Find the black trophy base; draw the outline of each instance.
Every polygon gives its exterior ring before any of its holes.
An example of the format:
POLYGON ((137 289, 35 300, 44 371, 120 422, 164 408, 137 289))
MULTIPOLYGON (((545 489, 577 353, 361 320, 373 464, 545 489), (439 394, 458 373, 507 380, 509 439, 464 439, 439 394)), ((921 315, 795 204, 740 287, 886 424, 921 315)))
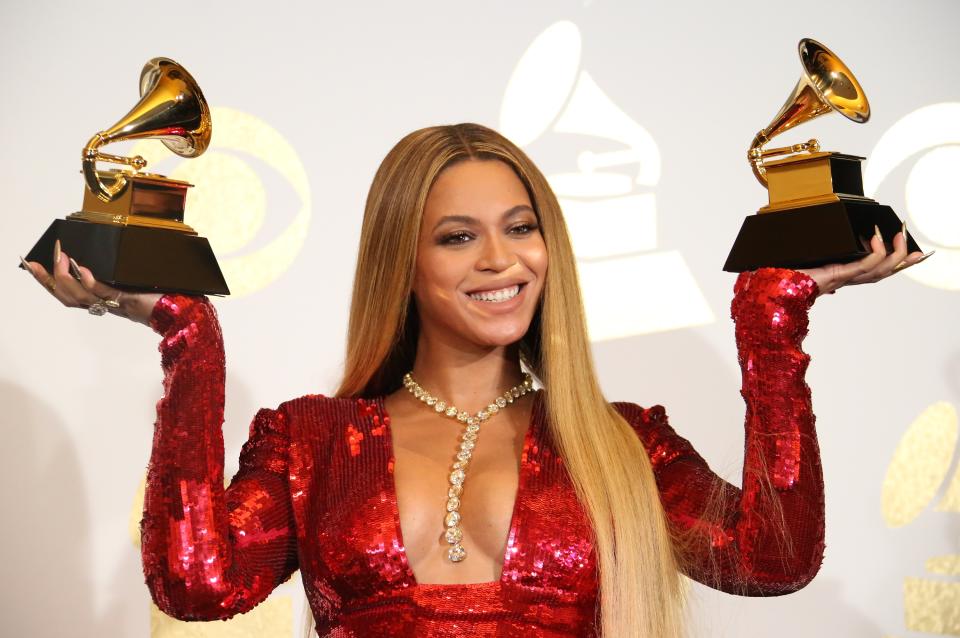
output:
MULTIPOLYGON (((834 263, 846 263, 860 259, 869 254, 860 238, 868 239, 874 235, 874 227, 878 226, 888 248, 892 251, 892 239, 902 228, 901 220, 889 206, 869 201, 842 200, 834 202, 775 212, 750 215, 745 220, 723 268, 727 272, 744 272, 762 267, 809 268, 834 263)), ((921 250, 908 233, 908 253, 921 250)))
POLYGON ((39 262, 51 273, 54 243, 59 238, 63 250, 80 264, 91 270, 95 278, 114 287, 126 290, 169 292, 193 294, 229 295, 228 287, 207 239, 173 230, 96 223, 71 219, 59 219, 54 221, 26 256, 26 260, 39 262))

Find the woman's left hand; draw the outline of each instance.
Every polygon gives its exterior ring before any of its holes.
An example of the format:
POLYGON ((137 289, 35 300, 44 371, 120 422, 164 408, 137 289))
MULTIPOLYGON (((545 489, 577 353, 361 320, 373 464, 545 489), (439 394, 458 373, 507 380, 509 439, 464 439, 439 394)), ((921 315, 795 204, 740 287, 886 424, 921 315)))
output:
POLYGON ((818 285, 821 294, 831 294, 843 286, 877 282, 918 263, 933 254, 919 252, 907 253, 907 244, 904 231, 896 234, 893 240, 893 252, 888 254, 878 230, 868 243, 872 252, 861 260, 845 264, 833 264, 815 268, 797 270, 813 278, 818 285))

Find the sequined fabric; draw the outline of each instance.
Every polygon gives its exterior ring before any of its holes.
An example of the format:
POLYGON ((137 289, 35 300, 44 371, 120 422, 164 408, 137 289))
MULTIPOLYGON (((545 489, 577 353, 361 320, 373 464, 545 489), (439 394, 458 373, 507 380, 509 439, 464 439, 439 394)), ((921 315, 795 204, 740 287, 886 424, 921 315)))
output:
POLYGON ((744 465, 740 489, 718 479, 686 440, 678 437, 668 424, 664 409, 660 405, 644 410, 630 404, 617 405, 621 412, 635 427, 650 456, 665 512, 678 541, 687 575, 707 585, 733 594, 763 596, 786 594, 798 590, 811 581, 819 569, 824 552, 824 495, 822 474, 809 388, 803 379, 810 359, 799 347, 808 330, 808 311, 819 291, 815 282, 804 274, 789 270, 767 268, 738 276, 731 311, 734 322, 742 380, 741 394, 746 404, 744 465))
MULTIPOLYGON (((142 521, 144 574, 155 603, 166 613, 184 619, 224 619, 252 608, 299 568, 321 637, 412 636, 568 637, 596 635, 594 623, 598 584, 589 524, 551 442, 543 392, 537 392, 522 454, 518 492, 499 581, 466 585, 418 584, 405 556, 394 489, 390 420, 381 397, 342 399, 310 394, 257 413, 241 453, 240 468, 227 489, 223 488, 223 440, 224 361, 222 340, 214 309, 206 299, 167 294, 158 302, 150 322, 160 334, 165 393, 160 402, 142 521)), ((788 270, 764 269, 738 278, 733 308, 747 410, 745 463, 742 490, 719 479, 688 443, 671 429, 662 406, 643 409, 631 403, 614 404, 637 432, 649 454, 668 520, 685 557, 684 570, 692 577, 726 591, 754 595, 783 594, 800 588, 817 573, 823 550, 823 489, 809 391, 802 378, 809 359, 800 349, 817 285, 804 275, 788 270)))

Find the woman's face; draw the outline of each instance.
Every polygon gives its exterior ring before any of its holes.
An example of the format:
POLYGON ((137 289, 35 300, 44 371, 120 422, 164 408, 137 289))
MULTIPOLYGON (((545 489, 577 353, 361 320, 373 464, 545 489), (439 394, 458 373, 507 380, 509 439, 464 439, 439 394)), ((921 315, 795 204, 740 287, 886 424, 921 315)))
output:
POLYGON ((529 328, 541 293, 547 268, 547 251, 528 195, 521 181, 508 165, 496 160, 466 160, 450 166, 441 172, 428 193, 419 238, 413 290, 421 322, 421 336, 484 347, 505 346, 519 341, 529 328))

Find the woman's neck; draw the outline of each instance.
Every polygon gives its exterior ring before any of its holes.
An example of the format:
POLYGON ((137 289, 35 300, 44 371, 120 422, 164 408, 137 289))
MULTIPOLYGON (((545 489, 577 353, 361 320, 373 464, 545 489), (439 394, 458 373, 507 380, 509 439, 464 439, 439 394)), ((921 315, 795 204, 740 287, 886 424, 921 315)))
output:
POLYGON ((519 349, 517 344, 487 348, 473 348, 467 349, 435 340, 421 338, 418 343, 413 372, 414 379, 426 390, 438 398, 463 410, 474 413, 484 408, 496 397, 522 381, 522 372, 519 363, 519 349))

